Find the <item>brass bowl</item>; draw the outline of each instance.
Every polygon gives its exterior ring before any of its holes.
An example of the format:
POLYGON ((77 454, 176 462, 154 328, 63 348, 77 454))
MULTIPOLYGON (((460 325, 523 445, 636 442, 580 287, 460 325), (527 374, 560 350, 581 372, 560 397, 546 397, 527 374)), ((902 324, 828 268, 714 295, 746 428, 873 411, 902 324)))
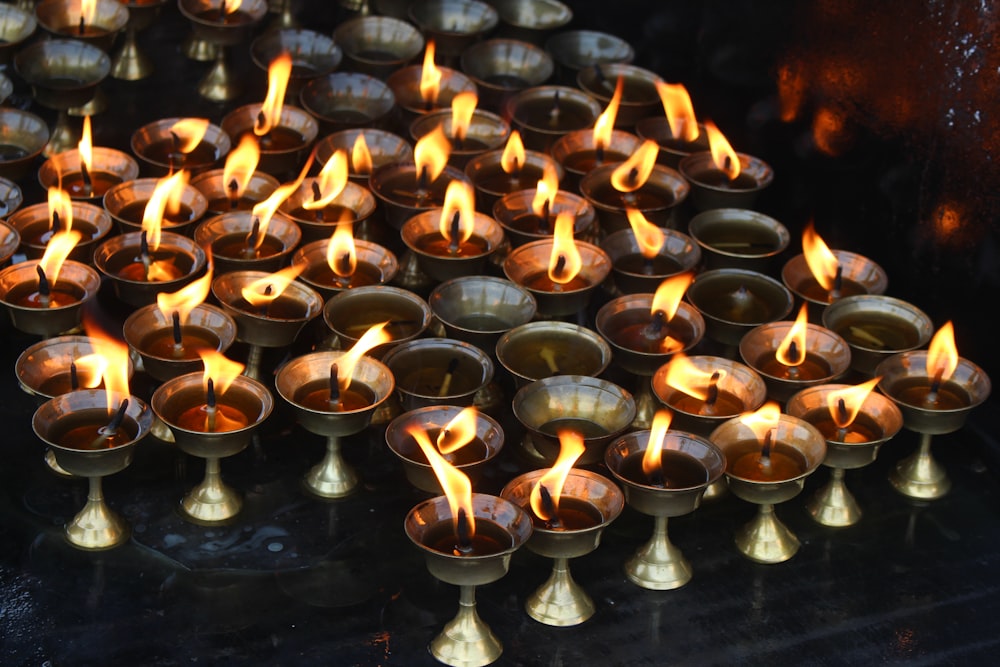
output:
POLYGON ((14 181, 18 181, 23 177, 44 149, 49 140, 50 134, 49 129, 44 120, 35 114, 10 107, 0 107, 0 142, 5 148, 0 155, 0 177, 14 181))
POLYGON ((436 52, 446 59, 458 57, 471 45, 496 28, 499 18, 496 9, 488 3, 477 0, 417 0, 410 4, 407 14, 410 20, 420 28, 427 40, 433 40, 436 46, 436 52))
POLYGON ((17 53, 14 58, 15 71, 31 86, 36 102, 48 108, 65 110, 75 106, 82 106, 93 100, 98 84, 110 74, 111 64, 110 57, 101 49, 89 43, 67 39, 51 39, 32 43, 17 53))
POLYGON ((551 56, 543 49, 531 43, 508 39, 489 39, 468 47, 461 55, 460 68, 475 82, 480 94, 480 107, 490 110, 499 111, 503 109, 508 98, 518 91, 545 84, 551 77, 555 68, 551 56))
POLYGON ((21 189, 16 183, 6 178, 0 177, 0 218, 5 218, 18 210, 24 201, 21 189))
MULTIPOLYGON (((142 216, 145 206, 151 198, 160 179, 154 178, 138 178, 125 181, 114 186, 107 191, 103 198, 104 209, 123 233, 142 231, 142 216), (142 202, 142 210, 138 211, 131 207, 127 215, 125 209, 138 202, 142 202)), ((161 223, 161 230, 188 236, 190 230, 201 220, 207 210, 208 202, 204 195, 196 188, 189 183, 181 188, 180 200, 181 212, 185 214, 186 219, 182 219, 179 212, 176 220, 170 220, 171 216, 165 215, 161 223)))
POLYGON ((543 44, 548 35, 568 24, 573 19, 573 11, 569 6, 557 0, 491 0, 497 11, 500 21, 497 31, 498 36, 526 41, 539 45, 543 44))
POLYGON ((377 77, 359 72, 334 72, 311 80, 304 85, 299 96, 301 106, 318 120, 326 134, 351 128, 386 128, 392 124, 396 103, 395 95, 386 83, 377 77))
POLYGON ((320 139, 314 146, 316 162, 322 168, 337 150, 345 150, 350 157, 349 178, 356 183, 367 186, 370 173, 359 171, 355 165, 352 153, 359 136, 363 136, 364 142, 371 158, 373 170, 381 166, 397 162, 413 163, 413 149, 409 142, 401 136, 385 130, 363 127, 335 131, 320 139))
POLYGON ((16 229, 5 222, 0 221, 0 268, 6 267, 8 262, 18 249, 20 245, 20 236, 16 229))
MULTIPOLYGON (((62 180, 68 174, 80 171, 81 160, 78 148, 74 148, 55 154, 44 162, 38 171, 38 180, 43 189, 47 190, 62 183, 63 189, 68 191, 73 199, 93 200, 102 198, 104 193, 76 193, 68 190, 62 180)), ((94 146, 92 150, 92 172, 108 174, 119 183, 135 180, 139 175, 139 164, 128 154, 113 148, 94 146)))
MULTIPOLYGON (((97 247, 109 237, 112 229, 111 218, 105 210, 98 206, 83 201, 73 200, 71 206, 73 220, 76 224, 74 228, 84 234, 70 252, 69 258, 84 263, 90 263, 97 247)), ((46 232, 50 227, 50 215, 48 202, 31 205, 20 209, 7 218, 8 224, 17 230, 20 236, 22 251, 28 259, 40 259, 46 250, 47 242, 39 239, 38 232, 46 232)))
POLYGON ((33 13, 29 12, 14 4, 2 3, 0 7, 0 64, 6 64, 10 62, 13 56, 24 42, 33 35, 37 27, 37 21, 33 13))
POLYGON ((474 275, 454 278, 441 283, 433 289, 428 299, 429 306, 450 337, 475 345, 489 354, 493 354, 500 336, 517 326, 528 323, 534 317, 537 307, 534 297, 525 289, 508 280, 491 276, 474 275))
POLYGON ((353 70, 375 77, 385 77, 409 63, 421 53, 426 42, 418 29, 406 21, 386 16, 362 16, 341 22, 333 32, 333 39, 343 50, 346 64, 353 70))
POLYGON ((129 9, 125 4, 116 0, 95 0, 94 4, 93 15, 84 34, 79 31, 82 9, 82 0, 43 0, 35 6, 35 14, 38 24, 54 38, 79 40, 97 47, 104 51, 109 51, 117 36, 125 27, 129 18, 129 9))
POLYGON ((635 57, 635 51, 629 43, 617 36, 602 32, 587 30, 569 30, 556 32, 545 41, 544 49, 550 53, 556 66, 557 77, 562 85, 576 85, 578 73, 582 70, 596 64, 631 63, 635 57))
MULTIPOLYGON (((130 146, 133 153, 142 163, 148 176, 164 176, 172 173, 172 166, 166 157, 155 152, 157 148, 171 141, 171 127, 183 118, 171 117, 158 120, 142 126, 131 135, 130 146)), ((229 135, 217 125, 209 124, 201 143, 207 145, 212 155, 210 160, 193 164, 189 162, 183 165, 192 175, 214 168, 225 158, 232 146, 229 135)))
MULTIPOLYGON (((273 146, 263 137, 257 137, 260 150, 260 157, 257 169, 263 172, 278 176, 299 171, 319 133, 319 125, 316 119, 304 109, 284 104, 272 133, 277 136, 279 132, 283 138, 280 142, 275 138, 273 146)), ((229 136, 232 143, 238 143, 244 134, 252 133, 262 108, 261 102, 239 107, 226 114, 219 125, 229 136)))
POLYGON ((615 91, 617 79, 621 77, 623 81, 623 91, 618 112, 615 119, 615 127, 629 129, 634 128, 637 121, 643 118, 654 115, 662 111, 662 104, 656 84, 664 82, 661 77, 649 70, 630 64, 620 63, 602 64, 589 65, 578 73, 577 84, 583 91, 592 96, 606 109, 615 91))
POLYGON ((690 220, 688 228, 690 235, 701 247, 706 269, 735 268, 767 272, 775 258, 786 250, 790 242, 790 235, 786 227, 778 221, 762 213, 748 209, 728 208, 718 208, 699 213, 690 220))
POLYGON ((266 73, 274 59, 283 53, 289 53, 292 57, 292 68, 286 88, 286 99, 297 100, 302 89, 308 81, 336 70, 343 58, 343 51, 330 37, 308 29, 288 28, 266 31, 252 41, 250 47, 251 60, 266 73))

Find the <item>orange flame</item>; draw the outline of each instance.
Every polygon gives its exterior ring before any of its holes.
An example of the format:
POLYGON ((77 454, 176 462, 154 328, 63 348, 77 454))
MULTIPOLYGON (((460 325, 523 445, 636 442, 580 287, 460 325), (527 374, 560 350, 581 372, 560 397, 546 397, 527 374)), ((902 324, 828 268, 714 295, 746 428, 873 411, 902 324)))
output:
POLYGON ((831 391, 827 394, 827 404, 834 422, 838 428, 846 428, 853 423, 867 397, 877 385, 882 377, 876 377, 871 380, 855 386, 831 391))
POLYGON ((279 123, 288 82, 292 71, 292 55, 287 52, 281 52, 270 64, 268 70, 268 90, 256 119, 253 130, 256 135, 263 136, 267 134, 279 123))
POLYGON ((659 150, 658 144, 652 140, 646 140, 640 146, 628 159, 613 170, 610 180, 614 188, 620 192, 632 192, 643 186, 648 179, 654 168, 659 150))
POLYGON ((434 471, 437 478, 447 498, 455 527, 456 534, 465 533, 470 540, 475 535, 475 521, 472 503, 472 488, 470 480, 466 475, 451 464, 438 452, 423 429, 415 424, 407 427, 406 431, 417 442, 434 471), (459 528, 460 515, 464 515, 466 523, 464 530, 459 528))
POLYGON ((186 322, 192 310, 205 301, 209 293, 213 275, 213 269, 211 259, 211 249, 209 245, 204 249, 209 258, 206 274, 173 293, 161 292, 157 293, 157 307, 165 317, 171 318, 173 312, 177 312, 179 319, 182 324, 186 322))
POLYGON ((48 197, 48 207, 50 224, 50 228, 52 227, 51 223, 55 214, 58 214, 61 223, 60 228, 66 231, 72 230, 73 216, 73 209, 72 200, 68 193, 56 186, 50 186, 47 191, 48 197))
POLYGON ((944 381, 951 377, 958 365, 959 357, 954 337, 953 323, 949 320, 934 335, 929 345, 926 360, 926 370, 928 377, 937 379, 940 373, 940 381, 944 381))
POLYGON ((361 174, 370 174, 373 168, 373 160, 363 132, 358 134, 352 147, 351 160, 351 165, 354 173, 361 174))
POLYGON ((511 175, 515 175, 519 174, 525 163, 526 157, 525 149, 520 134, 518 130, 512 130, 501 155, 500 163, 504 172, 511 175))
POLYGON ((800 365, 806 358, 806 335, 808 327, 808 304, 804 302, 793 325, 775 351, 776 359, 786 366, 792 367, 800 365))
POLYGON ((391 335, 384 329, 390 322, 386 321, 372 326, 360 337, 350 349, 337 360, 337 380, 341 391, 346 391, 350 385, 353 371, 362 356, 378 345, 391 341, 391 335))
POLYGON ((223 183, 231 197, 238 198, 244 193, 251 180, 259 162, 260 154, 260 148, 255 136, 246 132, 241 138, 236 148, 230 152, 226 159, 223 171, 223 183), (229 186, 235 182, 235 192, 231 191, 229 186))
POLYGON ((738 419, 753 432, 757 440, 763 442, 770 431, 777 427, 780 422, 781 412, 780 406, 777 402, 772 400, 767 402, 755 411, 742 414, 738 419))
POLYGON ((596 119, 593 131, 593 140, 595 148, 604 149, 610 145, 611 141, 612 133, 622 97, 624 86, 624 79, 620 75, 617 80, 613 95, 608 105, 602 113, 596 119))
POLYGON ((189 175, 186 170, 180 170, 172 175, 158 180, 143 212, 142 229, 147 235, 147 242, 151 250, 156 250, 159 246, 161 239, 162 221, 168 206, 172 206, 176 208, 183 193, 184 188, 188 181, 189 175))
POLYGON ((443 455, 450 455, 473 440, 476 435, 477 416, 478 412, 475 407, 470 406, 463 409, 444 426, 439 433, 436 442, 437 449, 443 455))
POLYGON ((445 168, 451 152, 451 142, 447 137, 442 126, 438 125, 433 130, 422 137, 416 143, 414 149, 414 158, 418 173, 422 174, 426 173, 426 183, 434 182, 445 168))
POLYGON ((220 7, 226 14, 230 14, 235 12, 239 9, 242 4, 242 0, 220 0, 220 7))
POLYGON ((258 308, 268 305, 278 297, 304 269, 304 265, 292 265, 253 281, 241 289, 241 296, 252 306, 258 308))
POLYGON ((81 0, 80 5, 80 18, 83 24, 87 26, 92 26, 96 15, 97 4, 97 0, 81 0))
POLYGON ((823 240, 816 232, 812 220, 806 226, 803 232, 802 243, 804 258, 813 276, 821 287, 829 291, 834 288, 839 267, 839 263, 836 257, 823 240))
POLYGON ((707 133, 713 162, 717 169, 723 172, 730 181, 735 180, 739 175, 741 168, 739 157, 719 129, 710 121, 705 121, 704 125, 707 133))
POLYGON ((726 371, 721 369, 714 371, 704 371, 696 365, 682 352, 677 352, 668 363, 665 381, 667 385, 692 397, 703 401, 707 399, 709 394, 708 388, 715 376, 717 384, 726 376, 726 371))
POLYGON ((333 273, 342 278, 347 278, 353 275, 357 266, 357 256, 353 233, 353 223, 348 221, 337 224, 334 232, 331 237, 327 247, 326 260, 333 273))
POLYGON ((641 254, 644 258, 651 259, 656 257, 665 242, 665 236, 660 227, 648 221, 638 209, 626 206, 626 214, 641 254))
POLYGON ((129 346, 121 340, 110 335, 89 318, 85 317, 83 321, 84 329, 95 351, 103 360, 102 378, 107 396, 107 407, 110 413, 117 410, 122 400, 130 397, 129 380, 129 346))
POLYGON ((583 435, 571 429, 562 429, 557 432, 560 443, 560 454, 552 467, 537 480, 530 493, 530 504, 533 511, 540 519, 551 521, 558 518, 558 510, 559 502, 565 481, 573 465, 585 450, 583 435), (543 501, 542 488, 543 486, 552 500, 550 505, 543 501))
POLYGON ((347 152, 342 149, 337 149, 321 170, 317 178, 317 182, 321 196, 317 199, 307 199, 302 202, 302 207, 307 210, 314 210, 324 208, 334 201, 343 191, 347 183, 349 170, 347 152))
POLYGON ((312 165, 315 153, 310 154, 298 176, 294 181, 280 185, 264 200, 254 205, 251 210, 252 215, 258 224, 258 232, 255 247, 259 249, 263 243, 267 229, 272 218, 282 203, 298 189, 312 165))
POLYGON ((440 83, 442 76, 442 71, 434 64, 435 48, 435 44, 433 40, 427 40, 419 85, 421 98, 427 105, 431 106, 436 104, 439 92, 440 83))
POLYGON ((73 230, 65 230, 53 234, 46 245, 43 255, 38 264, 41 269, 51 284, 55 284, 62 267, 70 253, 82 237, 80 232, 73 230))
POLYGON ((177 121, 171 126, 169 132, 178 140, 177 150, 183 153, 189 153, 195 149, 204 137, 210 124, 209 119, 193 118, 185 118, 177 121))
POLYGON ((99 387, 102 381, 108 365, 107 359, 96 352, 74 359, 73 361, 77 369, 78 383, 81 388, 92 389, 99 387))
POLYGON ((455 180, 448 184, 439 223, 439 230, 443 237, 451 244, 461 245, 471 237, 474 229, 475 217, 474 190, 467 182, 455 180), (456 239, 452 238, 453 234, 452 224, 456 213, 458 217, 458 230, 460 236, 456 239))
POLYGON ((575 278, 582 268, 582 258, 573 238, 575 217, 572 211, 562 211, 558 213, 554 226, 553 244, 548 267, 548 277, 555 283, 559 285, 567 284, 575 278))
POLYGON ((543 173, 542 177, 537 184, 535 194, 532 200, 531 207, 533 212, 540 217, 547 217, 546 210, 551 212, 559 187, 559 178, 554 166, 550 163, 546 162, 543 168, 543 173))
POLYGON ((647 444, 642 460, 642 466, 644 473, 648 476, 658 474, 662 469, 662 448, 666 433, 672 421, 673 413, 666 409, 660 409, 655 414, 652 422, 647 444))
POLYGON ((220 351, 213 349, 200 349, 198 353, 204 363, 203 386, 207 389, 209 379, 212 380, 216 394, 221 395, 229 388, 237 376, 241 374, 245 368, 244 364, 229 359, 220 351))
POLYGON ((85 115, 82 128, 81 139, 77 145, 81 166, 86 169, 87 173, 93 174, 93 160, 91 124, 90 115, 85 115))
POLYGON ((462 91, 456 95, 452 100, 451 108, 452 112, 452 134, 455 139, 459 141, 464 141, 478 102, 478 97, 475 91, 462 91))
POLYGON ((659 286, 654 294, 651 304, 651 314, 662 310, 668 322, 674 317, 685 292, 695 277, 690 271, 666 278, 659 286))
POLYGON ((657 80, 656 85, 673 138, 682 140, 686 142, 693 142, 698 139, 700 132, 689 94, 683 84, 670 84, 657 80))

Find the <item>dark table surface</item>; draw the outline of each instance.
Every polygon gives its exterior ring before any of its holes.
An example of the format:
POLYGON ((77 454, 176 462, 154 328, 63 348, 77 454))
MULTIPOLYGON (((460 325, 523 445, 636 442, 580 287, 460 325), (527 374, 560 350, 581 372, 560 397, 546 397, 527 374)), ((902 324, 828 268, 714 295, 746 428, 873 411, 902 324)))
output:
MULTIPOLYGON (((249 448, 221 464, 226 481, 245 494, 245 509, 230 526, 203 527, 182 520, 177 501, 203 475, 203 463, 152 437, 139 444, 133 465, 103 482, 108 503, 133 526, 133 539, 117 549, 93 553, 74 549, 63 538, 62 526, 86 501, 86 483, 56 476, 42 462, 43 447, 30 428, 35 400, 18 390, 12 371, 15 359, 34 339, 3 325, 0 354, 10 374, 1 385, 0 420, 6 430, 0 479, 0 663, 6 665, 432 665, 426 646, 457 610, 458 590, 434 580, 401 527, 407 511, 427 496, 409 486, 378 425, 346 441, 346 456, 363 474, 362 490, 345 500, 325 503, 305 494, 300 478, 323 454, 323 441, 299 428, 280 406, 249 448)), ((526 598, 547 576, 552 563, 524 549, 514 554, 508 576, 477 591, 479 613, 504 643, 504 665, 816 664, 986 664, 1000 645, 1000 516, 998 510, 996 399, 991 399, 956 433, 934 437, 934 452, 954 480, 951 494, 932 502, 915 502, 891 490, 887 471, 916 446, 917 435, 905 430, 883 447, 875 463, 846 476, 865 514, 857 525, 839 530, 820 526, 808 516, 803 503, 830 475, 823 467, 808 480, 803 494, 776 509, 803 544, 794 559, 779 565, 757 565, 738 554, 732 536, 756 509, 730 494, 670 523, 670 536, 695 567, 692 582, 676 591, 641 590, 624 578, 623 563, 651 534, 653 520, 629 508, 606 530, 599 550, 571 562, 572 574, 598 604, 594 618, 575 628, 552 628, 533 621, 522 610, 526 598)), ((972 295, 946 293, 957 285, 978 285, 960 272, 942 270, 939 256, 886 247, 909 222, 899 211, 919 207, 921 180, 907 181, 914 160, 894 137, 877 137, 864 161, 828 161, 798 150, 793 141, 803 128, 777 130, 754 115, 773 104, 772 60, 721 70, 660 36, 700 29, 687 43, 706 50, 732 18, 714 4, 697 16, 671 2, 631 23, 597 3, 584 3, 573 26, 622 31, 637 45, 638 61, 656 67, 668 80, 688 79, 697 101, 720 111, 728 98, 734 136, 754 137, 754 147, 776 163, 777 183, 762 207, 789 220, 795 235, 811 207, 842 247, 870 253, 890 272, 890 294, 913 299, 936 318, 953 317, 971 359, 993 371, 986 333, 976 326, 972 295), (875 197, 870 179, 893 176, 907 185, 875 197), (923 290, 935 273, 947 283, 923 290), (842 183, 862 189, 844 195, 842 183)), ((248 88, 242 99, 220 106, 201 100, 192 89, 206 66, 186 60, 179 51, 188 29, 171 3, 141 41, 156 60, 156 75, 142 82, 105 81, 110 108, 95 118, 95 144, 128 149, 128 135, 140 125, 163 117, 201 115, 218 122, 228 109, 263 98, 264 76, 243 54, 233 60, 248 88)), ((476 490, 493 493, 526 467, 515 453, 521 430, 506 414, 507 446, 476 490)), ((294 3, 305 26, 329 33, 343 14, 324 3, 294 3)), ((51 119, 21 83, 11 102, 51 119)), ((21 184, 31 204, 41 195, 37 184, 27 177, 21 184)), ((101 301, 111 319, 124 315, 104 294, 101 301)), ((152 384, 139 374, 134 391, 149 393, 152 384)))

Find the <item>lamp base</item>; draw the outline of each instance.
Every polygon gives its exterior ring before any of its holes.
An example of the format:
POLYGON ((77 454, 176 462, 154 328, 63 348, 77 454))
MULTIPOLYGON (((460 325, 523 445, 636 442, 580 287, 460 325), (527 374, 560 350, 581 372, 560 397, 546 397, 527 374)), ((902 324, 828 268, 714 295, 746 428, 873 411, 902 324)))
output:
POLYGON ((748 558, 757 562, 769 564, 787 561, 796 554, 801 544, 798 539, 775 515, 773 504, 761 504, 756 517, 737 532, 735 539, 737 549, 748 558))
POLYGON ((590 618, 596 610, 595 604, 587 593, 572 578, 566 558, 555 558, 550 578, 528 598, 525 605, 526 611, 530 617, 543 624, 560 627, 579 625, 590 618))
POLYGON ((460 586, 460 598, 458 614, 446 624, 441 633, 430 643, 429 650, 438 661, 453 667, 482 667, 496 661, 502 653, 502 643, 476 613, 475 586, 460 586))
POLYGON ((328 436, 327 441, 327 449, 323 460, 312 468, 305 476, 304 481, 307 490, 318 497, 329 499, 335 499, 347 496, 356 490, 360 482, 358 475, 342 456, 339 436, 328 436))
POLYGON ((890 474, 889 480, 894 489, 905 496, 925 500, 932 500, 942 497, 948 493, 951 487, 951 482, 944 468, 932 456, 930 447, 932 435, 928 434, 921 434, 920 442, 916 452, 909 457, 899 462, 890 474))
POLYGON ((242 508, 243 502, 241 495, 234 489, 223 483, 220 473, 220 463, 218 458, 206 458, 206 473, 202 482, 181 499, 181 508, 186 517, 200 524, 214 524, 226 521, 237 515, 242 508))
POLYGON ((854 497, 847 488, 844 482, 844 468, 832 468, 830 481, 819 490, 807 505, 807 509, 814 520, 823 525, 833 527, 844 527, 853 525, 860 520, 862 512, 854 497))
POLYGON ((652 590, 670 590, 678 588, 689 582, 692 576, 692 567, 681 551, 669 539, 667 532, 667 517, 655 517, 653 537, 627 561, 625 567, 626 577, 640 587, 652 590))
POLYGON ((103 497, 101 477, 91 477, 87 502, 84 507, 65 527, 66 538, 73 546, 85 550, 104 550, 116 547, 130 538, 131 530, 127 522, 105 504, 103 497))

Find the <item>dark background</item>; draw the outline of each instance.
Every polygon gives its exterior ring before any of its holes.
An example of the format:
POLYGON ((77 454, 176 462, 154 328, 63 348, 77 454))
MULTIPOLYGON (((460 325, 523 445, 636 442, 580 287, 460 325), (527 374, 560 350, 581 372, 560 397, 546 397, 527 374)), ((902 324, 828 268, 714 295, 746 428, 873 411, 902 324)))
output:
MULTIPOLYGON (((365 489, 345 502, 323 503, 304 497, 296 481, 322 452, 320 439, 280 421, 269 426, 256 446, 222 464, 226 480, 247 494, 247 508, 235 526, 206 529, 184 523, 172 509, 178 497, 201 477, 202 465, 151 439, 143 444, 132 466, 104 483, 109 503, 135 526, 134 541, 108 553, 86 554, 64 544, 60 526, 84 503, 84 484, 55 478, 42 466, 40 445, 29 429, 33 403, 10 378, 0 405, 6 459, 0 465, 0 662, 6 665, 401 665, 434 664, 424 647, 456 610, 457 590, 434 582, 402 532, 402 518, 423 496, 410 488, 376 432, 354 438, 350 456, 364 471, 365 489)), ((889 293, 924 308, 938 326, 953 319, 960 353, 998 377, 993 335, 998 281, 997 232, 1000 133, 996 113, 998 59, 996 2, 829 1, 713 2, 573 2, 574 26, 618 34, 636 47, 636 63, 689 88, 699 117, 714 119, 736 149, 769 161, 778 176, 758 206, 790 227, 794 241, 811 218, 828 245, 868 255, 889 273, 889 293)), ((890 491, 885 474, 917 441, 907 430, 886 446, 874 465, 847 475, 866 515, 856 527, 836 531, 813 524, 801 505, 829 473, 819 470, 802 495, 777 510, 804 542, 797 557, 777 567, 752 564, 735 553, 731 533, 751 517, 752 508, 732 496, 671 523, 671 536, 696 566, 691 584, 663 594, 638 589, 625 580, 620 565, 649 534, 651 520, 628 509, 608 531, 600 550, 573 563, 573 573, 598 603, 597 615, 583 627, 560 629, 538 625, 522 612, 523 599, 546 577, 550 562, 521 550, 506 578, 479 591, 480 613, 506 644, 500 665, 664 664, 985 664, 998 648, 1000 519, 997 515, 997 432, 993 398, 975 411, 963 431, 935 438, 935 451, 955 481, 952 494, 931 504, 914 503, 890 491)), ((244 98, 223 106, 200 101, 193 88, 207 66, 184 59, 179 48, 189 29, 169 2, 157 24, 142 34, 142 46, 156 59, 156 75, 142 82, 105 81, 112 107, 95 120, 95 144, 127 149, 132 130, 162 117, 203 114, 217 123, 233 106, 262 99, 266 76, 238 51, 234 62, 248 86, 244 98)), ((329 34, 349 13, 331 1, 292 2, 302 26, 329 34)), ((30 338, 4 327, 4 356, 9 369, 30 338)), ((494 492, 518 470, 510 457, 484 481, 484 491, 494 492)), ((21 84, 11 102, 50 119, 21 84)), ((39 200, 37 183, 22 182, 28 202, 39 200)))

